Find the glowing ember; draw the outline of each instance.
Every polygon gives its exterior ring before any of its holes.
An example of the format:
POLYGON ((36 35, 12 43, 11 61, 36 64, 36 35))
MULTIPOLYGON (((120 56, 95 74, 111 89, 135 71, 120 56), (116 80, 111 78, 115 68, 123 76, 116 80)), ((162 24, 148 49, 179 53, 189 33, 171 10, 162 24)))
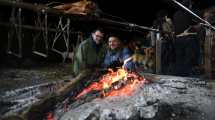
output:
POLYGON ((53 113, 52 112, 48 112, 47 115, 47 120, 55 120, 54 117, 53 113))
POLYGON ((85 89, 79 94, 74 98, 78 99, 82 96, 92 91, 99 91, 103 92, 103 97, 112 96, 130 95, 132 94, 132 93, 137 87, 140 83, 144 83, 145 79, 141 76, 133 72, 129 72, 124 69, 118 69, 115 73, 114 71, 110 69, 108 73, 102 76, 102 78, 98 81, 100 82, 95 82, 90 85, 90 86, 85 89))

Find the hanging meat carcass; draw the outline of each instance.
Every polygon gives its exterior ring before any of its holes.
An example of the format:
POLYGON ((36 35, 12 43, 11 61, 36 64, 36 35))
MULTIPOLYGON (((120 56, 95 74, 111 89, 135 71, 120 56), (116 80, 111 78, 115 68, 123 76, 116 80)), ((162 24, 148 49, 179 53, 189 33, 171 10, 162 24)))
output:
POLYGON ((92 1, 82 0, 82 1, 71 3, 67 3, 60 5, 54 7, 54 8, 64 11, 65 13, 72 14, 76 14, 87 15, 91 14, 95 15, 99 8, 98 7, 96 3, 92 1))

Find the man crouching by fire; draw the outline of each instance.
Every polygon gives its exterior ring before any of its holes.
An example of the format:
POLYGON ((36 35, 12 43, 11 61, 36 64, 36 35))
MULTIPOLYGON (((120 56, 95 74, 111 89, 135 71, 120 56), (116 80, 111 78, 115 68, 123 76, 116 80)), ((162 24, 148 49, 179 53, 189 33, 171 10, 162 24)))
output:
POLYGON ((108 46, 107 50, 105 54, 104 65, 105 68, 113 68, 111 69, 123 68, 129 71, 131 71, 135 70, 135 65, 133 61, 132 60, 132 55, 131 51, 127 48, 123 47, 122 43, 120 39, 117 35, 111 34, 113 35, 109 35, 108 40, 108 46))

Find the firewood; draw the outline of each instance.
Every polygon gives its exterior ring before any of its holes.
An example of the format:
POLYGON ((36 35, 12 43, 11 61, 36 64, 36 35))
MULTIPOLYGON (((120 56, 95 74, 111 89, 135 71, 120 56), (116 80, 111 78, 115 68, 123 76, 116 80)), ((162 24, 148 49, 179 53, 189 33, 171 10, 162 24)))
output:
MULTIPOLYGON (((55 92, 47 95, 42 99, 39 101, 35 103, 26 110, 23 112, 17 115, 9 116, 4 118, 4 120, 43 120, 47 115, 47 113, 54 110, 57 103, 60 103, 68 97, 72 99, 71 92, 75 91, 77 91, 73 89, 78 87, 76 86, 80 86, 81 82, 85 84, 87 82, 82 80, 89 80, 84 78, 90 78, 90 77, 95 75, 95 70, 90 69, 86 69, 83 71, 73 79, 65 85, 55 92)), ((80 90, 84 88, 79 88, 80 90)), ((97 72, 99 72, 98 70, 97 72)))
POLYGON ((63 96, 72 90, 70 89, 73 88, 75 84, 79 82, 91 74, 92 74, 92 70, 87 69, 83 71, 79 74, 72 80, 64 86, 57 91, 56 93, 57 95, 62 97, 63 96))
POLYGON ((66 85, 61 88, 55 93, 49 95, 42 100, 38 102, 31 106, 28 111, 24 113, 24 118, 27 120, 41 120, 46 116, 48 112, 54 110, 56 104, 63 101, 71 91, 71 90, 75 85, 88 76, 92 73, 92 70, 89 70, 87 69, 83 71, 66 85))

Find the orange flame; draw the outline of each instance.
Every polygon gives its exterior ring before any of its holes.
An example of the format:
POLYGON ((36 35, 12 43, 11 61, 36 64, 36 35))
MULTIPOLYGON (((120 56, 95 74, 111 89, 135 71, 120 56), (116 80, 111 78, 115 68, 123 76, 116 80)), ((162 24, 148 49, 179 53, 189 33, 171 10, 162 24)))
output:
POLYGON ((75 99, 79 99, 82 96, 94 90, 99 91, 109 90, 106 94, 104 91, 103 96, 107 97, 108 96, 116 96, 127 95, 131 95, 135 88, 142 82, 144 82, 145 79, 141 76, 138 75, 138 74, 131 72, 130 73, 124 69, 118 69, 115 73, 113 70, 109 69, 109 71, 105 76, 104 74, 99 82, 95 82, 90 85, 90 86, 85 89, 79 94, 75 97, 75 99), (119 82, 125 82, 125 85, 123 87, 119 88, 116 88, 118 87, 113 85, 113 84, 119 82), (113 89, 110 88, 114 87, 113 88, 113 89))

